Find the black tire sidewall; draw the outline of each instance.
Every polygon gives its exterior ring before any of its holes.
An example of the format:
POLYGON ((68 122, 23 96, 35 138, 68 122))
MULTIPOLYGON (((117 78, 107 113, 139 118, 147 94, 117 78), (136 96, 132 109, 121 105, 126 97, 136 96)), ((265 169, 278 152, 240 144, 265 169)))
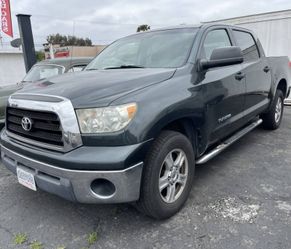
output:
POLYGON ((283 94, 281 90, 277 90, 275 96, 274 102, 271 109, 271 113, 272 117, 273 126, 276 130, 280 125, 283 117, 284 105, 284 99, 283 94), (281 98, 282 103, 282 107, 281 114, 280 118, 278 122, 276 122, 275 118, 276 106, 279 98, 281 98))
POLYGON ((158 143, 154 144, 152 150, 160 151, 153 157, 151 153, 149 157, 146 161, 146 168, 144 173, 149 175, 147 177, 149 181, 144 188, 148 188, 147 191, 150 192, 150 201, 154 203, 154 211, 152 215, 157 218, 167 218, 179 211, 188 198, 190 190, 192 186, 195 168, 195 159, 194 155, 193 148, 189 140, 183 135, 177 132, 168 132, 168 139, 166 138, 164 144, 158 143), (159 188, 159 180, 160 170, 163 162, 168 153, 175 149, 180 149, 184 151, 186 155, 188 162, 188 176, 186 184, 184 189, 179 198, 175 202, 171 203, 166 203, 160 195, 159 188))
POLYGON ((284 109, 284 97, 283 92, 279 89, 278 89, 275 94, 274 99, 268 112, 269 113, 266 113, 261 116, 263 120, 263 127, 267 129, 274 130, 278 129, 281 123, 283 117, 284 109), (276 106, 279 98, 281 98, 282 103, 282 107, 280 119, 277 123, 275 119, 276 106))
POLYGON ((284 97, 282 92, 281 91, 277 91, 276 95, 276 99, 274 107, 274 112, 273 110, 274 116, 274 121, 276 124, 277 128, 279 127, 282 121, 284 109, 284 97), (275 118, 276 106, 279 99, 281 99, 281 111, 280 118, 278 122, 276 122, 275 118))

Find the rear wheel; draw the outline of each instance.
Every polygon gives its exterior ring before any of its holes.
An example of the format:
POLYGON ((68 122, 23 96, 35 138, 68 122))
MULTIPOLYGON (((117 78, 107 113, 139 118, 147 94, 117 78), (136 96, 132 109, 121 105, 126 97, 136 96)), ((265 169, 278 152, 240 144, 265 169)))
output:
POLYGON ((282 120, 283 115, 284 103, 284 96, 281 90, 278 89, 276 92, 273 103, 272 104, 268 113, 262 115, 263 122, 263 126, 265 129, 274 130, 278 128, 279 128, 280 125, 282 120))
POLYGON ((157 219, 162 219, 169 218, 180 210, 189 196, 194 176, 195 163, 193 147, 189 140, 183 134, 173 131, 163 131, 159 137, 154 142, 151 149, 146 157, 143 175, 140 198, 137 204, 138 209, 147 215, 157 219))

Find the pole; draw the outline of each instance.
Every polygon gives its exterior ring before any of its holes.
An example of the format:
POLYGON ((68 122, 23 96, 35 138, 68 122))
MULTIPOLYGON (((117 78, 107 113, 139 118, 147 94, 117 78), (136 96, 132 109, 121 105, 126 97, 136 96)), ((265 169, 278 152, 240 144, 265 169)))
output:
POLYGON ((49 49, 50 59, 54 59, 54 55, 53 44, 50 43, 49 45, 49 49))
POLYGON ((36 58, 35 49, 32 31, 31 23, 30 18, 32 16, 23 14, 18 14, 17 17, 20 35, 20 36, 22 43, 23 53, 26 70, 27 73, 36 62, 36 58))

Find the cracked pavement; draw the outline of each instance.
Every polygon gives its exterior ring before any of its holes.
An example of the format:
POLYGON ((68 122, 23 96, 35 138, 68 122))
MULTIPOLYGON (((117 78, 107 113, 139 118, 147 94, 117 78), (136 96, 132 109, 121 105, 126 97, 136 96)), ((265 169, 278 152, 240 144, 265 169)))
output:
POLYGON ((244 248, 274 248, 279 249, 291 248, 291 107, 286 107, 282 125, 279 130, 271 132, 258 128, 247 135, 224 152, 205 165, 197 167, 195 179, 189 200, 184 208, 177 215, 166 221, 155 221, 140 214, 131 205, 85 205, 68 202, 57 197, 41 191, 33 192, 18 184, 16 177, 0 165, 0 249, 21 248, 29 248, 28 242, 20 246, 14 245, 13 238, 17 233, 25 233, 31 241, 36 240, 44 244, 44 248, 53 249, 63 245, 68 249, 79 249, 88 246, 87 237, 92 231, 97 231, 97 241, 89 248, 219 248, 223 249, 244 248))

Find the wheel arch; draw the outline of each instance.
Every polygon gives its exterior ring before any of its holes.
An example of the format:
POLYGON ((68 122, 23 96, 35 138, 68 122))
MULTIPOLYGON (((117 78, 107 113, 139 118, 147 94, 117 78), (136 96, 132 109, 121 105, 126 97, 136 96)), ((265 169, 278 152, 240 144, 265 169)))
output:
POLYGON ((287 84, 287 80, 284 78, 283 78, 279 80, 277 84, 276 90, 278 90, 278 89, 282 91, 285 99, 287 96, 288 89, 287 84))
POLYGON ((183 117, 173 120, 169 121, 163 124, 156 132, 155 137, 157 137, 162 131, 166 130, 170 130, 179 132, 186 136, 188 138, 192 145, 195 155, 199 154, 198 153, 199 142, 200 134, 198 126, 194 123, 193 119, 189 117, 183 117))

